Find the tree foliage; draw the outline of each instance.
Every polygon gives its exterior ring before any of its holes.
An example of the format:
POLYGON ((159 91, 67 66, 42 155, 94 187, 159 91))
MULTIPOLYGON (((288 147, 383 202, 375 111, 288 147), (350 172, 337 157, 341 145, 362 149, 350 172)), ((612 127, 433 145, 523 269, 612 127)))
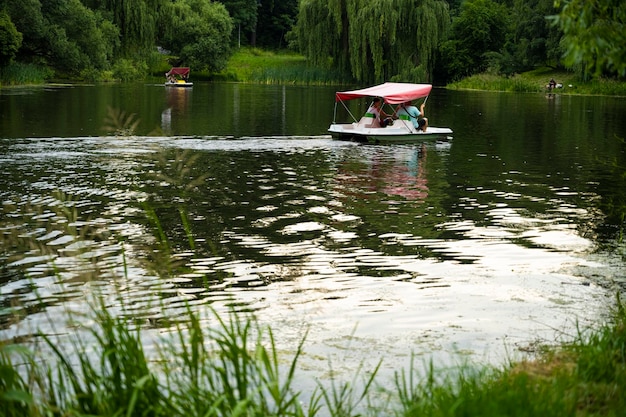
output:
POLYGON ((484 71, 488 68, 490 53, 501 51, 504 45, 507 33, 509 29, 508 10, 503 4, 496 3, 492 0, 468 0, 461 4, 459 15, 453 19, 451 37, 442 46, 442 55, 445 78, 450 79, 458 78, 484 71))
POLYGON ((506 42, 503 49, 503 61, 498 68, 501 72, 508 74, 529 70, 538 65, 559 66, 562 53, 560 47, 561 31, 551 23, 546 17, 555 13, 556 9, 552 0, 515 0, 510 10, 511 22, 511 29, 507 31, 506 42))
POLYGON ((111 72, 125 79, 145 72, 159 45, 178 58, 177 64, 217 72, 225 66, 235 39, 251 45, 275 49, 296 45, 313 65, 336 70, 363 84, 388 80, 443 83, 479 72, 486 71, 509 75, 541 66, 566 66, 590 76, 608 76, 626 77, 626 4, 620 0, 0 0, 0 66, 10 65, 11 61, 51 67, 64 75, 111 72))
POLYGON ((225 6, 233 20, 234 25, 240 26, 243 31, 250 32, 256 28, 259 4, 259 0, 221 0, 220 2, 225 6))
POLYGON ((4 10, 0 10, 0 66, 8 64, 15 56, 22 43, 22 34, 17 30, 10 17, 4 10))
POLYGON ((234 28, 239 34, 243 33, 249 37, 256 32, 259 4, 259 0, 221 0, 220 2, 225 6, 233 20, 234 28))
POLYGON ((436 49, 439 43, 445 39, 449 18, 448 4, 444 1, 430 0, 303 0, 300 4, 300 8, 296 30, 299 45, 302 51, 317 65, 330 65, 352 75, 357 81, 376 82, 397 78, 402 78, 407 81, 428 81, 431 77, 436 49))
POLYGON ((119 28, 120 34, 121 46, 120 53, 125 56, 130 56, 144 51, 154 46, 156 38, 159 8, 163 4, 163 0, 103 0, 99 2, 99 8, 108 13, 111 18, 114 25, 119 28))
POLYGON ((173 51, 178 56, 181 63, 196 68, 218 71, 225 67, 230 51, 230 36, 233 27, 232 20, 224 6, 219 3, 215 3, 208 0, 179 0, 169 6, 164 33, 161 42, 162 46, 173 51))
POLYGON ((130 74, 137 76, 145 75, 147 60, 156 52, 156 45, 168 47, 185 65, 216 70, 223 68, 229 55, 230 35, 232 31, 232 21, 222 4, 208 0, 3 0, 2 7, 8 17, 0 21, 2 36, 1 42, 16 46, 17 39, 8 33, 13 26, 22 40, 16 52, 3 51, 1 65, 6 65, 8 61, 5 57, 15 56, 18 61, 49 66, 64 74, 77 75, 87 72, 110 70, 117 74, 124 74, 123 79, 128 79, 130 74))
POLYGON ((563 5, 561 12, 552 18, 564 32, 562 42, 565 48, 564 59, 566 64, 573 68, 579 68, 587 75, 616 75, 620 77, 626 77, 626 4, 621 0, 571 0, 567 1, 555 0, 557 5, 563 5))
POLYGON ((23 61, 48 64, 66 73, 77 73, 81 70, 89 67, 100 68, 105 67, 112 49, 108 47, 107 36, 116 31, 104 22, 91 10, 87 8, 78 0, 47 0, 42 3, 38 0, 5 0, 6 10, 23 38, 22 46, 16 56, 23 61))
POLYGON ((217 0, 225 6, 233 20, 234 25, 233 32, 233 38, 237 40, 237 44, 263 47, 273 49, 281 49, 287 47, 286 35, 293 29, 298 12, 299 0, 217 0))
POLYGON ((257 36, 256 41, 257 45, 274 49, 281 49, 287 47, 287 43, 286 36, 292 29, 296 22, 298 11, 298 0, 263 0, 258 10, 257 36))

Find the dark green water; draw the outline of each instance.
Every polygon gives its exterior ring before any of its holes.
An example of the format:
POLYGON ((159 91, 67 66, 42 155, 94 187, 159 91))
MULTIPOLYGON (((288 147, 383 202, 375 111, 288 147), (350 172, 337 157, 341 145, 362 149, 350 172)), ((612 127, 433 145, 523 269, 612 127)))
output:
MULTIPOLYGON (((327 369, 329 355, 335 371, 349 373, 357 364, 385 358, 384 371, 406 365, 410 352, 444 361, 457 353, 495 362, 538 339, 553 339, 555 330, 597 321, 613 302, 615 291, 624 286, 624 246, 617 238, 623 226, 626 114, 626 99, 434 90, 426 106, 431 126, 452 127, 455 135, 443 141, 377 146, 334 141, 325 133, 333 116, 334 88, 196 83, 191 91, 141 84, 0 90, 0 198, 1 202, 0 337, 28 337, 38 329, 63 336, 71 327, 63 324, 67 311, 86 311, 94 288, 111 297, 110 308, 144 323, 150 341, 167 332, 167 317, 176 317, 187 302, 200 311, 209 307, 250 311, 275 329, 278 345, 289 351, 309 329, 305 360, 313 373, 327 369), (113 137, 103 127, 127 127, 137 122, 134 135, 113 137)), ((357 115, 366 103, 353 103, 351 109, 357 115)))

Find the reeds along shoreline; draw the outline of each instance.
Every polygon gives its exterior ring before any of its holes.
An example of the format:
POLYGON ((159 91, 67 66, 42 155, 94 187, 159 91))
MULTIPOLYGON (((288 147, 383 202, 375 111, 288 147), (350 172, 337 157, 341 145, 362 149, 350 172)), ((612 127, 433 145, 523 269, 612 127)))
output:
POLYGON ((626 407, 626 400, 622 394, 626 388, 626 310, 619 299, 610 323, 595 330, 580 330, 574 340, 557 348, 546 349, 538 359, 509 364, 502 369, 463 367, 453 376, 444 377, 431 367, 425 372, 414 367, 396 372, 395 386, 384 388, 375 383, 376 368, 364 378, 363 390, 357 392, 351 382, 333 384, 331 389, 319 387, 303 405, 294 382, 298 359, 306 349, 305 340, 301 341, 290 359, 278 352, 270 329, 260 327, 252 316, 210 312, 211 325, 190 309, 169 326, 168 336, 160 344, 156 356, 149 357, 141 343, 141 330, 132 319, 112 316, 100 298, 94 301, 92 315, 96 325, 75 334, 71 341, 73 354, 62 350, 54 336, 41 335, 46 350, 53 353, 52 361, 38 348, 5 340, 0 342, 0 398, 5 416, 99 416, 130 415, 165 416, 318 416, 382 415, 413 416, 463 416, 467 415, 510 416, 621 415, 626 407))
POLYGON ((45 348, 36 350, 6 340, 0 342, 0 399, 4 406, 3 415, 9 417, 63 415, 116 416, 120 415, 175 416, 295 416, 316 415, 325 407, 332 415, 352 415, 374 379, 375 372, 370 376, 365 391, 357 396, 348 384, 338 385, 331 390, 314 392, 307 404, 302 404, 293 383, 298 359, 304 347, 304 340, 297 346, 291 359, 280 358, 270 329, 260 327, 251 315, 241 316, 232 312, 221 316, 214 311, 204 319, 190 309, 171 323, 158 347, 158 353, 149 357, 141 343, 141 331, 132 318, 112 317, 103 299, 95 299, 92 314, 95 326, 82 329, 70 338, 71 352, 62 351, 57 336, 41 335, 45 348), (53 359, 45 358, 52 352, 53 359))
POLYGON ((50 69, 43 67, 30 64, 14 64, 16 63, 0 68, 0 86, 5 85, 17 85, 38 84, 42 84, 52 77, 53 73, 50 69))
POLYGON ((457 82, 450 83, 446 88, 453 89, 463 89, 489 91, 514 92, 530 93, 535 92, 547 92, 560 94, 587 95, 626 96, 626 83, 617 80, 607 79, 598 79, 587 81, 580 80, 575 74, 560 72, 530 72, 509 77, 490 74, 479 74, 468 77, 457 82), (546 86, 551 78, 556 79, 562 87, 550 91, 546 86))

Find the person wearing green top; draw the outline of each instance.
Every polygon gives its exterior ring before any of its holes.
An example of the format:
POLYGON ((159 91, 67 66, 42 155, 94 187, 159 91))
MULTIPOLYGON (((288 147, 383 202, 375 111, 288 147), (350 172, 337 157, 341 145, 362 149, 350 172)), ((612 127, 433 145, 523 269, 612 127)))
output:
POLYGON ((364 117, 370 117, 374 119, 374 122, 372 123, 372 127, 385 127, 392 123, 391 116, 386 113, 382 108, 382 100, 376 96, 368 109, 364 117))
POLYGON ((419 109, 411 104, 411 100, 401 104, 396 108, 395 115, 398 118, 402 120, 410 120, 415 128, 416 130, 420 130, 426 132, 428 125, 428 119, 423 115, 425 115, 424 111, 425 103, 421 104, 419 109))

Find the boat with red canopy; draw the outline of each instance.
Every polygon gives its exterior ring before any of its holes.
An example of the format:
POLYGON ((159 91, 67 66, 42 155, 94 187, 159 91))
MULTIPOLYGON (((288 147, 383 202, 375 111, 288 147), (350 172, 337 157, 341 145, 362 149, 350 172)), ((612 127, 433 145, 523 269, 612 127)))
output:
POLYGON ((193 86, 193 82, 189 82, 190 67, 173 67, 165 74, 166 78, 165 86, 182 87, 189 87, 193 86))
POLYGON ((446 137, 452 133, 452 129, 428 126, 424 128, 416 128, 410 116, 405 115, 395 116, 397 109, 412 101, 423 99, 425 103, 433 87, 429 84, 394 83, 388 82, 379 85, 357 90, 339 92, 335 93, 335 107, 333 121, 328 130, 334 138, 352 140, 375 142, 400 141, 413 140, 433 135, 446 137), (379 98, 383 103, 381 107, 386 113, 394 116, 382 123, 374 114, 367 112, 358 120, 353 116, 345 102, 360 98, 379 98), (343 105, 354 122, 348 123, 336 123, 337 113, 337 108, 339 104, 343 105), (385 105, 392 108, 386 109, 385 105))

